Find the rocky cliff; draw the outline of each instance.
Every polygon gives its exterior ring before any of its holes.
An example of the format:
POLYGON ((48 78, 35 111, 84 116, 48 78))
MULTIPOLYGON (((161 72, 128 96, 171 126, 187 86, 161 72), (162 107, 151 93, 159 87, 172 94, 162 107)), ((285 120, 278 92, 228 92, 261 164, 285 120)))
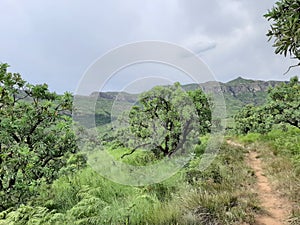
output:
MULTIPOLYGON (((267 95, 267 90, 271 87, 278 85, 284 81, 270 81, 254 80, 246 79, 239 77, 226 83, 219 82, 213 81, 200 84, 191 84, 183 85, 184 90, 193 90, 200 87, 207 93, 211 93, 212 92, 216 93, 223 94, 227 107, 228 115, 230 116, 237 112, 241 107, 247 104, 251 104, 258 105, 262 104, 266 101, 267 95)), ((131 94, 124 92, 94 92, 90 95, 94 97, 98 95, 99 99, 111 102, 117 101, 120 102, 133 104, 137 100, 138 94, 131 94)))
POLYGON ((183 87, 187 90, 192 90, 200 86, 205 92, 214 92, 216 93, 221 92, 224 94, 228 94, 235 97, 243 93, 251 93, 255 95, 255 93, 260 92, 267 92, 267 90, 271 87, 273 87, 283 82, 281 81, 271 81, 253 80, 245 79, 241 77, 239 77, 235 79, 226 83, 218 82, 207 82, 202 84, 196 85, 198 84, 193 84, 183 85, 183 87))

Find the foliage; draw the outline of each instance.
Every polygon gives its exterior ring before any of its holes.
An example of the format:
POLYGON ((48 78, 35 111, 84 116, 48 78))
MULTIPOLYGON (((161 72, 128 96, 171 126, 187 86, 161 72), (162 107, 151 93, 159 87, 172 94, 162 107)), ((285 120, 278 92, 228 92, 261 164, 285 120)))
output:
MULTIPOLYGON (((117 147, 113 145, 112 144, 108 150, 109 154, 114 157, 115 160, 120 160, 125 163, 130 165, 139 166, 144 166, 158 162, 158 160, 155 156, 153 152, 143 151, 139 151, 134 154, 130 154, 129 153, 132 151, 131 149, 122 147, 117 147), (125 154, 127 153, 129 154, 127 157, 121 157, 125 154)), ((110 145, 106 145, 107 148, 110 145)))
POLYGON ((30 205, 23 205, 16 209, 8 209, 0 214, 0 224, 17 225, 44 224, 49 225, 87 225, 110 224, 114 225, 121 224, 156 224, 160 225, 169 224, 180 224, 184 225, 197 224, 242 224, 242 222, 253 223, 253 213, 259 209, 257 200, 251 190, 254 179, 251 171, 244 163, 243 158, 244 152, 238 148, 232 148, 226 144, 222 146, 221 151, 212 165, 204 171, 199 171, 199 157, 195 158, 189 165, 174 176, 161 183, 138 187, 120 185, 105 179, 88 167, 74 173, 59 177, 51 186, 42 186, 37 189, 38 195, 30 205), (191 170, 198 170, 199 174, 191 174, 191 170), (198 175, 198 179, 192 177, 198 175), (186 182, 191 179, 194 182, 186 182))
MULTIPOLYGON (((264 15, 268 20, 272 20, 273 22, 267 34, 270 39, 275 38, 274 42, 275 52, 277 54, 282 54, 286 57, 288 53, 294 58, 300 60, 300 4, 300 0, 280 0, 275 3, 275 6, 264 15)), ((300 62, 298 64, 294 66, 300 66, 300 62)))
POLYGON ((275 129, 274 129, 261 138, 262 140, 267 141, 268 141, 273 150, 273 153, 277 155, 278 153, 283 154, 285 154, 293 158, 298 165, 300 166, 300 129, 292 126, 285 126, 283 127, 279 127, 275 129))
POLYGON ((34 195, 35 187, 43 182, 50 183, 58 177, 60 169, 67 164, 68 155, 77 151, 77 147, 75 141, 75 136, 71 128, 71 120, 68 115, 72 106, 72 96, 68 93, 61 96, 49 91, 46 84, 40 85, 31 85, 24 81, 19 74, 7 72, 8 64, 0 64, 0 154, 0 200, 1 202, 0 211, 8 207, 23 203, 28 199, 30 195, 34 195))
MULTIPOLYGON (((95 112, 93 113, 87 110, 91 96, 95 97, 96 93, 95 93, 90 96, 76 96, 76 100, 80 106, 80 110, 77 109, 76 114, 76 120, 85 127, 90 128, 94 124, 90 122, 95 120, 97 128, 101 128, 110 126, 110 123, 115 121, 122 112, 132 107, 132 104, 137 101, 138 95, 136 94, 131 94, 123 92, 103 92, 99 93, 95 106, 95 112)), ((269 87, 281 83, 281 81, 271 81, 270 82, 249 80, 240 77, 226 83, 219 83, 220 87, 223 91, 224 98, 227 107, 226 112, 227 117, 230 118, 240 109, 245 105, 253 103, 255 106, 264 104, 266 101, 267 93, 265 90, 269 87)), ((187 92, 199 89, 199 84, 192 84, 182 85, 182 88, 187 92)), ((103 135, 108 134, 103 131, 103 135)))
POLYGON ((194 149, 195 156, 200 157, 203 153, 204 155, 207 145, 208 141, 210 137, 210 136, 208 133, 207 135, 199 137, 199 141, 197 145, 195 147, 195 151, 194 149))
POLYGON ((151 90, 140 95, 138 104, 132 107, 128 115, 128 120, 122 118, 122 134, 118 134, 121 143, 126 143, 133 151, 124 155, 129 155, 139 148, 149 148, 158 158, 162 156, 170 156, 176 152, 184 151, 189 148, 187 145, 192 143, 197 138, 199 134, 204 134, 210 130, 211 118, 211 112, 208 100, 201 90, 191 91, 187 93, 182 90, 179 83, 175 83, 174 85, 165 87, 159 86, 155 87, 151 90))
MULTIPOLYGON (((167 87, 157 87, 141 95, 140 101, 129 113, 128 120, 119 141, 123 146, 110 143, 104 146, 117 159, 126 152, 130 156, 120 159, 127 163, 141 166, 155 162, 162 155, 172 155, 181 144, 186 132, 192 137, 196 137, 195 150, 195 157, 178 173, 164 182, 140 187, 126 186, 109 181, 98 174, 89 167, 81 168, 85 163, 84 155, 71 153, 76 151, 75 138, 70 128, 71 122, 68 115, 71 101, 68 95, 60 96, 49 92, 46 85, 35 86, 25 83, 20 86, 14 81, 10 87, 7 81, 0 84, 0 121, 1 157, 1 172, 6 180, 7 175, 16 175, 16 186, 9 190, 7 196, 2 195, 1 201, 7 210, 0 212, 0 224, 17 225, 31 225, 35 224, 56 225, 141 224, 241 224, 245 223, 254 224, 254 213, 261 210, 252 185, 255 179, 252 171, 244 162, 245 150, 223 144, 213 163, 205 170, 201 170, 199 166, 209 138, 206 133, 210 130, 211 114, 209 102, 201 90, 183 92, 178 84, 167 87), (141 151, 131 154, 145 140, 153 147, 151 152, 141 151), (53 157, 45 167, 40 167, 45 157, 53 157), (33 180, 36 170, 43 174, 37 180, 33 180), (28 131, 38 122, 32 134, 28 131), (8 157, 10 152, 19 158, 8 157), (18 201, 24 203, 11 208, 18 201), (14 135, 19 138, 20 142, 14 140, 14 135), (32 142, 32 146, 28 145, 28 140, 32 142), (4 168, 10 169, 7 174, 4 168), (57 153, 63 154, 56 158, 57 153), (194 128, 198 131, 193 133, 194 128)), ((259 108, 248 106, 241 115, 238 127, 247 131, 258 130, 262 132, 274 126, 274 118, 285 122, 282 126, 289 136, 286 151, 297 159, 299 148, 299 129, 286 123, 297 123, 299 117, 291 115, 286 109, 297 112, 297 100, 299 103, 299 91, 297 79, 288 84, 270 90, 268 103, 270 105, 259 108), (276 110, 281 107, 287 107, 281 112, 285 117, 280 116, 276 110)), ((276 149, 282 149, 285 135, 277 129, 262 137, 269 139, 279 139, 275 144, 276 149)), ((244 137, 245 142, 252 143, 263 136, 251 133, 244 137)), ((100 138, 86 134, 86 138, 91 142, 91 148, 98 143, 100 138)), ((7 80, 14 80, 14 75, 7 79, 6 67, 2 76, 7 80)))
POLYGON ((297 77, 292 77, 289 83, 284 83, 273 88, 269 88, 267 103, 262 106, 255 107, 252 105, 248 105, 240 110, 234 117, 235 121, 236 129, 237 133, 241 134, 245 134, 251 132, 262 133, 266 133, 270 131, 275 124, 286 123, 294 126, 300 128, 300 85, 297 77))
POLYGON ((263 133, 270 129, 272 125, 273 121, 269 116, 269 115, 264 113, 263 107, 256 107, 252 105, 248 105, 243 108, 234 116, 235 122, 235 128, 238 134, 246 134, 250 132, 256 132, 263 133))
POLYGON ((211 126, 212 113, 211 110, 211 104, 208 99, 208 98, 201 89, 195 89, 197 90, 189 91, 188 90, 188 95, 191 99, 192 103, 193 103, 196 110, 198 121, 200 125, 199 127, 200 135, 203 135, 209 132, 210 132, 211 126))
POLYGON ((267 112, 273 114, 276 124, 283 122, 290 124, 299 128, 300 126, 300 85, 298 77, 293 77, 288 84, 282 84, 273 88, 269 89, 269 103, 266 108, 267 112))

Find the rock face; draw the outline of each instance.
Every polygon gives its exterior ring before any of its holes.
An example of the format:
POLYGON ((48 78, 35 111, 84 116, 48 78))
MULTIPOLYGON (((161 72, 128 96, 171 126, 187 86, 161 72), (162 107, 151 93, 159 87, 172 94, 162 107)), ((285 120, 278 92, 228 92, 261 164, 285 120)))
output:
MULTIPOLYGON (((186 90, 194 90, 201 87, 206 94, 215 93, 220 97, 224 97, 226 107, 226 111, 220 112, 224 117, 224 113, 229 118, 236 114, 242 107, 248 104, 260 105, 265 103, 267 96, 267 90, 271 87, 278 85, 283 81, 270 81, 251 80, 240 77, 226 83, 213 81, 200 84, 189 84, 181 86, 186 90)), ((80 114, 78 119, 89 128, 90 124, 89 121, 95 121, 97 125, 104 125, 109 123, 117 117, 118 113, 122 113, 124 110, 128 110, 137 102, 138 94, 132 94, 124 92, 93 92, 89 97, 85 96, 82 96, 82 104, 92 98, 97 98, 98 100, 95 106, 95 114, 91 114, 84 112, 80 114)))
POLYGON ((236 97, 244 93, 251 94, 251 93, 255 95, 256 92, 267 92, 267 90, 271 87, 273 87, 283 82, 284 81, 271 81, 251 80, 245 79, 241 77, 239 77, 235 79, 226 83, 218 82, 207 82, 202 84, 196 85, 198 84, 192 84, 184 85, 183 88, 187 90, 191 90, 195 89, 200 86, 203 90, 204 91, 209 93, 212 92, 217 93, 221 92, 225 95, 227 94, 236 97))
POLYGON ((273 87, 283 82, 281 81, 269 81, 253 80, 249 80, 239 77, 236 79, 231 81, 224 84, 225 83, 221 83, 223 93, 231 93, 231 95, 235 96, 238 94, 247 92, 250 93, 261 92, 265 92, 271 87, 273 87))
MULTIPOLYGON (((181 86, 186 90, 193 90, 201 87, 204 92, 208 94, 210 93, 223 94, 225 101, 228 115, 230 116, 234 114, 243 106, 247 104, 261 105, 266 102, 267 96, 267 90, 271 87, 278 85, 285 81, 272 81, 250 80, 239 77, 235 79, 226 83, 212 81, 200 84, 189 84, 181 86)), ((139 94, 132 94, 124 92, 93 92, 90 96, 94 97, 98 97, 99 100, 103 100, 111 104, 116 101, 120 103, 129 104, 134 104, 137 100, 139 94)))

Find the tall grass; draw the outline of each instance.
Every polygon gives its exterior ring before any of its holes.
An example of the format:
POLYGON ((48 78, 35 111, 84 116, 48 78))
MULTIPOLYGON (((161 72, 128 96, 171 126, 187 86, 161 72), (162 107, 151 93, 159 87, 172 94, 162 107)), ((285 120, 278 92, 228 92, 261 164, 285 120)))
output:
POLYGON ((245 143, 251 143, 249 147, 259 152, 263 162, 266 173, 272 181, 274 185, 281 194, 283 196, 289 199, 292 205, 291 215, 289 220, 292 225, 300 224, 300 148, 300 129, 296 127, 284 125, 277 125, 274 129, 265 135, 249 134, 239 139, 245 143))
MULTIPOLYGON (((46 225, 74 225, 100 225, 111 224, 115 225, 128 224, 172 225, 209 224, 239 224, 243 222, 254 223, 253 215, 259 208, 256 197, 251 190, 254 180, 251 169, 244 165, 244 153, 242 149, 234 148, 224 144, 218 156, 211 166, 206 171, 200 171, 198 167, 201 156, 198 156, 175 175, 162 183, 138 187, 126 186, 109 181, 98 174, 88 167, 69 175, 62 176, 51 185, 45 185, 40 188, 38 196, 26 205, 0 213, 0 224, 13 225, 41 224, 46 225)), ((143 152, 129 158, 131 164, 140 163, 148 159, 143 152)), ((198 148, 200 154, 205 141, 198 148)), ((121 154, 117 151, 112 154, 121 154)))

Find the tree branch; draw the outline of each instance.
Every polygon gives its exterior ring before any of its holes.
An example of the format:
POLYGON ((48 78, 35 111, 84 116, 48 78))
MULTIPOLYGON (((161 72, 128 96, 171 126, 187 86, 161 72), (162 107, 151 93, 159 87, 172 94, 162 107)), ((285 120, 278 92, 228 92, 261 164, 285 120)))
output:
POLYGON ((297 63, 299 64, 289 66, 288 70, 283 74, 286 75, 291 69, 295 67, 300 66, 300 63, 297 63))
MULTIPOLYGON (((17 98, 17 95, 14 94, 14 101, 15 103, 28 97, 29 97, 29 94, 28 93, 24 91, 25 95, 22 97, 17 98)), ((20 92, 19 93, 20 95, 20 92)))
POLYGON ((185 125, 182 139, 181 140, 176 147, 176 148, 168 153, 168 157, 172 157, 170 156, 178 150, 178 149, 182 148, 187 139, 187 135, 192 131, 192 127, 190 127, 190 126, 192 122, 192 120, 189 120, 185 125))
POLYGON ((32 126, 27 136, 27 141, 28 145, 32 148, 32 146, 31 137, 34 132, 40 123, 44 121, 43 120, 45 119, 39 118, 37 122, 32 126))
POLYGON ((125 157, 126 156, 133 154, 138 148, 146 146, 152 144, 150 143, 146 143, 136 146, 134 149, 133 148, 131 152, 123 154, 121 157, 121 159, 125 157))

